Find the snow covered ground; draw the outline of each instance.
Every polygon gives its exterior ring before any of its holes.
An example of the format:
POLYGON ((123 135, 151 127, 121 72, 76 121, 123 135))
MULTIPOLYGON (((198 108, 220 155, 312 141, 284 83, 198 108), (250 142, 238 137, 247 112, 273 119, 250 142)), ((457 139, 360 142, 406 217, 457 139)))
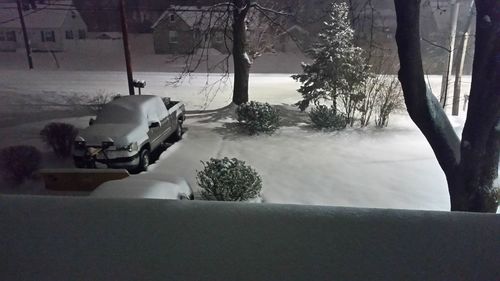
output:
MULTIPOLYGON (((285 74, 256 74, 251 77, 251 99, 279 105, 284 115, 284 126, 275 135, 246 136, 235 133, 231 124, 231 113, 226 111, 189 115, 186 125, 189 129, 182 141, 169 148, 150 169, 149 173, 185 177, 196 190, 196 171, 202 168, 201 162, 213 157, 236 157, 247 162, 261 174, 264 184, 263 197, 266 202, 340 206, 440 210, 449 210, 449 202, 445 178, 427 142, 405 113, 399 113, 390 123, 389 128, 380 130, 374 128, 362 129, 350 129, 340 132, 317 132, 304 124, 307 116, 288 106, 298 100, 297 84, 285 74)), ((48 72, 2 71, 0 77, 0 101, 2 105, 0 119, 11 121, 0 123, 0 147, 22 143, 35 145, 44 150, 46 167, 64 167, 72 163, 57 160, 39 140, 38 131, 58 112, 57 120, 72 123, 81 128, 87 124, 89 116, 73 117, 85 114, 62 109, 50 104, 41 110, 39 104, 47 99, 52 102, 62 97, 81 94, 94 95, 101 90, 111 93, 126 93, 125 74, 120 72, 48 72), (10 117, 20 109, 24 115, 38 111, 37 122, 16 122, 10 117), (14 111, 12 105, 22 105, 14 111)), ((207 98, 198 92, 205 86, 205 75, 197 74, 189 81, 175 88, 167 85, 166 81, 176 75, 165 73, 137 73, 136 78, 148 80, 147 92, 185 101, 189 110, 221 108, 230 102, 231 84, 227 84, 214 98, 207 98)), ((456 117, 451 120, 459 133, 463 125, 464 117, 456 117)), ((431 75, 430 80, 433 89, 439 92, 440 78, 431 75)), ((469 85, 467 78, 463 88, 469 85)))
MULTIPOLYGON (((66 50, 62 52, 32 52, 34 67, 36 71, 58 70, 71 71, 125 71, 125 66, 122 40, 98 40, 90 38, 84 41, 80 40, 65 43, 66 50)), ((185 64, 185 57, 180 57, 176 55, 166 55, 154 54, 153 34, 130 34, 131 55, 132 67, 134 71, 147 72, 155 71, 166 72, 177 72, 182 70, 185 64)), ((301 70, 301 62, 308 59, 297 50, 286 53, 272 53, 264 54, 256 60, 252 66, 252 71, 260 73, 289 73, 301 70)), ((0 70, 26 70, 28 66, 24 49, 19 49, 15 52, 0 52, 0 70)), ((203 62, 195 72, 206 72, 207 64, 213 68, 218 63, 227 57, 213 48, 203 52, 203 62), (207 51, 210 55, 206 58, 207 51)), ((228 67, 232 69, 232 62, 228 67)), ((200 56, 203 51, 199 51, 200 56)))
POLYGON ((365 130, 354 129, 331 133, 315 131, 306 126, 283 127, 276 135, 244 136, 233 133, 224 121, 215 123, 202 118, 190 120, 187 125, 189 130, 184 139, 165 152, 157 163, 152 166, 149 173, 157 173, 185 176, 192 185, 196 186, 195 171, 203 168, 199 160, 207 160, 211 157, 236 157, 247 162, 261 174, 264 184, 263 197, 266 202, 361 207, 392 208, 438 210, 449 210, 449 202, 445 179, 431 150, 420 133, 407 125, 408 120, 404 116, 399 116, 401 124, 386 130, 369 129, 365 130))
MULTIPOLYGON (((20 106, 30 102, 39 104, 45 101, 57 102, 62 97, 87 95, 94 96, 102 93, 107 94, 128 94, 126 75, 124 72, 92 71, 12 71, 2 70, 0 74, 0 106, 1 112, 12 109, 12 105, 20 106)), ((215 109, 229 104, 231 100, 232 84, 231 80, 224 80, 226 83, 216 83, 221 77, 217 74, 212 74, 207 78, 207 74, 193 74, 177 86, 170 85, 179 75, 175 73, 153 72, 139 72, 134 74, 135 79, 144 80, 148 83, 141 93, 145 93, 171 97, 185 102, 189 110, 206 109, 215 109), (213 91, 206 94, 207 87, 213 91)), ((291 79, 289 74, 253 74, 250 83, 250 98, 261 101, 267 101, 274 104, 295 103, 300 97, 296 91, 298 84, 291 79)))

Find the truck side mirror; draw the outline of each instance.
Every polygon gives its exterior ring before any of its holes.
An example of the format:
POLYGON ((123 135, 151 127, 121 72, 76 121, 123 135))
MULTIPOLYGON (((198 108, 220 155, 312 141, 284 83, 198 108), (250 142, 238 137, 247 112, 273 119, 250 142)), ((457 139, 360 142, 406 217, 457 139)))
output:
POLYGON ((94 124, 95 120, 96 119, 91 118, 89 121, 89 126, 92 126, 94 124))
POLYGON ((149 126, 149 128, 155 128, 160 127, 160 123, 158 122, 151 122, 149 126))

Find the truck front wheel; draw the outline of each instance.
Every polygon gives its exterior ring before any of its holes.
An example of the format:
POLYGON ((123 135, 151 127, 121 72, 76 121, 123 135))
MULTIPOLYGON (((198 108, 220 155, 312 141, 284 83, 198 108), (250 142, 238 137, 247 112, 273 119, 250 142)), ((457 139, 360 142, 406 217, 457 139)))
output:
POLYGON ((150 163, 150 154, 148 149, 146 148, 145 148, 141 150, 140 155, 140 160, 138 168, 138 172, 147 171, 148 167, 150 163))

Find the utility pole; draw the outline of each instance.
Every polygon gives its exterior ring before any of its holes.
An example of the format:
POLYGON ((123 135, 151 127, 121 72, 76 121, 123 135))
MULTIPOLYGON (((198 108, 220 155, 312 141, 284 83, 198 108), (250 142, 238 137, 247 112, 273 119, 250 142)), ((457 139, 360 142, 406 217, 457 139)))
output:
POLYGON ((464 28, 463 36, 460 41, 459 48, 460 56, 458 57, 459 61, 458 61, 456 66, 454 92, 453 98, 452 115, 457 117, 459 113, 459 108, 461 92, 461 87, 462 77, 465 59, 467 51, 469 36, 472 26, 472 22, 474 15, 474 0, 472 0, 470 6, 469 13, 466 24, 464 28))
POLYGON ((459 7, 459 3, 457 3, 457 0, 450 0, 451 15, 450 18, 451 21, 450 26, 449 49, 449 52, 447 62, 447 67, 443 76, 442 80, 441 93, 440 101, 443 108, 447 107, 446 106, 447 98, 450 75, 452 71, 453 62, 455 45, 457 24, 458 19, 459 7))
POLYGON ((127 26, 126 17, 125 5, 124 0, 120 0, 119 4, 120 12, 121 23, 122 35, 124 50, 126 65, 128 84, 129 91, 129 95, 133 95, 136 93, 134 92, 133 77, 131 63, 130 51, 128 39, 128 30, 127 26))
POLYGON ((28 61, 29 69, 33 69, 33 62, 31 54, 31 49, 29 40, 23 15, 22 8, 21 0, 17 0, 17 7, 20 21, 22 29, 25 46, 28 61))

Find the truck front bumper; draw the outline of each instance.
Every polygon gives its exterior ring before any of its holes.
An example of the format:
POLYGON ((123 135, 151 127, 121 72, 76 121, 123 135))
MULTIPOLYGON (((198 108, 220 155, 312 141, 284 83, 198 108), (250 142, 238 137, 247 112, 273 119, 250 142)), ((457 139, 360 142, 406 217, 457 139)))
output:
MULTIPOLYGON (((138 152, 132 155, 123 157, 117 157, 113 155, 114 153, 108 150, 105 157, 103 152, 95 157, 91 157, 84 155, 74 155, 73 158, 75 163, 77 167, 83 167, 88 166, 89 161, 90 162, 103 164, 109 168, 126 169, 133 169, 137 167, 140 163, 140 156, 138 152)), ((94 165, 98 168, 100 165, 94 165)))

